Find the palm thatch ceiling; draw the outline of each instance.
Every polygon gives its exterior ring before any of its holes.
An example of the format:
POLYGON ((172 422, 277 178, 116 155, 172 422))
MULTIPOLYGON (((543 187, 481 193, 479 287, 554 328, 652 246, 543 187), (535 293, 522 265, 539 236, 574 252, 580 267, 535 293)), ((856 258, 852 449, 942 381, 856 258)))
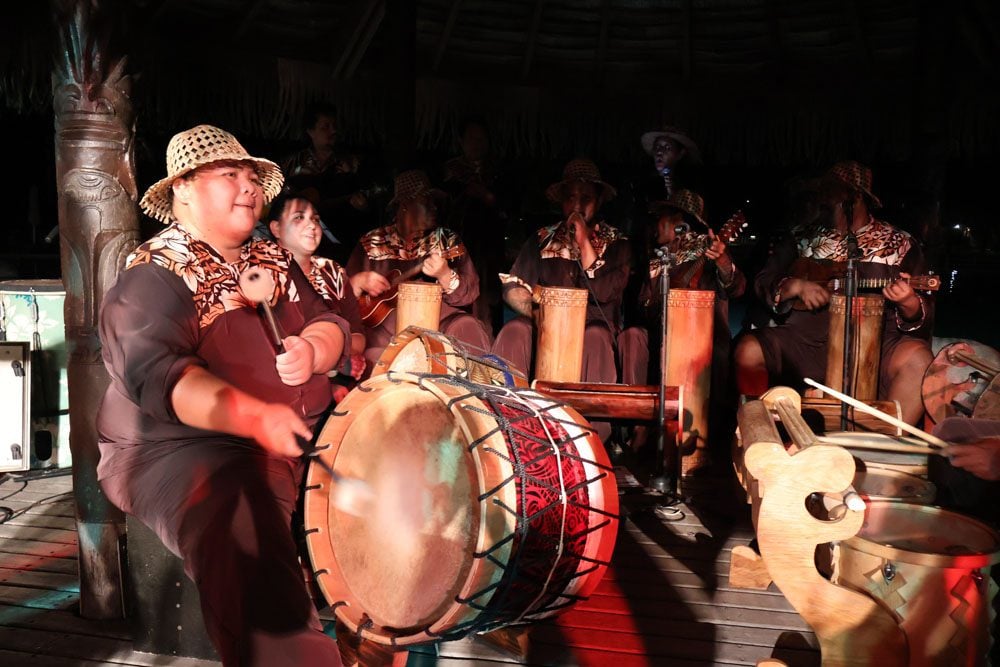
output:
MULTIPOLYGON (((309 102, 324 98, 338 103, 349 139, 377 145, 402 114, 413 117, 415 138, 422 148, 436 148, 450 141, 458 118, 470 112, 488 116, 502 153, 566 154, 582 151, 610 155, 635 152, 637 132, 664 122, 683 125, 698 137, 709 157, 719 162, 794 162, 834 157, 845 149, 860 157, 900 157, 911 153, 927 134, 947 157, 998 152, 1000 9, 992 0, 961 0, 950 3, 902 0, 197 0, 88 0, 113 10, 118 20, 116 43, 136 73, 141 125, 169 132, 189 122, 210 119, 255 136, 283 139, 298 136, 300 114, 309 102)), ((0 82, 7 107, 24 110, 45 105, 53 41, 51 3, 31 2, 4 9, 13 13, 0 54, 0 82)))

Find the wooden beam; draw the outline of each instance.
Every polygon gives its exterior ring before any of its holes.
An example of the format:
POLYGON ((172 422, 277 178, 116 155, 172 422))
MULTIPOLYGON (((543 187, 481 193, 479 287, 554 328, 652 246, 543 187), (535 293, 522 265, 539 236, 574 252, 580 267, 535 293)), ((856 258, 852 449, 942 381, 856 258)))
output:
POLYGON ((341 49, 334 59, 333 78, 340 78, 352 59, 355 50, 363 39, 364 34, 381 0, 357 0, 346 13, 347 17, 339 34, 333 37, 333 43, 342 45, 341 49))
POLYGON ((693 55, 692 44, 693 0, 683 0, 681 20, 682 24, 682 79, 685 84, 689 84, 691 80, 693 55))
POLYGON ((367 51, 374 36, 377 32, 384 19, 386 11, 386 7, 385 0, 378 0, 374 11, 371 15, 365 29, 362 34, 346 67, 342 73, 342 78, 347 79, 351 79, 367 51))
POLYGON ((522 78, 527 78, 531 68, 537 34, 541 23, 545 2, 545 0, 536 0, 536 2, 527 38, 525 52, 522 64, 522 69, 521 74, 522 78))
POLYGON ((437 72, 441 63, 453 30, 462 7, 463 0, 453 0, 449 12, 446 22, 438 43, 433 60, 432 71, 437 72))
POLYGON ((245 36, 247 32, 253 24, 263 8, 267 4, 267 0, 255 0, 248 8, 241 10, 242 19, 234 33, 234 38, 239 39, 245 36))
POLYGON ((603 76, 606 63, 608 37, 610 18, 610 8, 611 0, 603 0, 601 8, 600 26, 598 44, 596 55, 595 71, 599 78, 603 76))
POLYGON ((862 56, 863 62, 866 66, 871 66, 873 62, 873 54, 870 42, 861 15, 861 7, 858 0, 852 0, 846 3, 849 13, 853 29, 856 44, 860 51, 862 56))

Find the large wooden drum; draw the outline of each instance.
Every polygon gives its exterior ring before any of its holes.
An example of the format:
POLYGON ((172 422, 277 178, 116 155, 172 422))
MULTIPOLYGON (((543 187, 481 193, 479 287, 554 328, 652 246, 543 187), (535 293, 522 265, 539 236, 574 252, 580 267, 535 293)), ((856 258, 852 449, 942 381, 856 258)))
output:
POLYGON ((548 617, 589 595, 601 579, 613 549, 619 522, 615 477, 601 443, 578 413, 535 392, 477 385, 453 376, 419 376, 395 373, 373 377, 349 394, 325 424, 318 443, 319 455, 339 473, 368 482, 376 498, 371 516, 359 517, 342 512, 329 502, 329 474, 316 464, 309 469, 305 497, 306 539, 317 583, 339 618, 362 637, 381 643, 403 645, 447 639, 548 617))
POLYGON ((483 350, 470 350, 469 346, 446 334, 418 327, 409 327, 392 338, 372 369, 372 376, 380 375, 390 371, 419 374, 437 374, 454 375, 482 384, 528 388, 527 378, 504 359, 483 350))
POLYGON ((910 665, 931 665, 943 667, 985 665, 990 643, 989 627, 991 601, 996 590, 989 577, 989 567, 1000 560, 1000 534, 983 523, 959 514, 934 507, 874 500, 867 508, 865 521, 858 534, 835 547, 833 582, 868 593, 895 614, 907 638, 910 665))
POLYGON ((666 385, 680 387, 681 404, 679 440, 682 454, 681 473, 687 475, 704 464, 709 425, 709 401, 711 386, 715 292, 708 290, 670 289, 668 297, 668 310, 667 329, 664 342, 667 354, 666 371, 663 378, 666 385))
POLYGON ((579 382, 581 378, 588 292, 584 289, 548 287, 539 287, 538 292, 539 309, 534 379, 561 382, 579 382))
MULTIPOLYGON (((852 300, 854 365, 852 370, 853 386, 852 396, 860 400, 877 400, 884 306, 884 297, 880 295, 858 295, 852 300)), ((842 295, 832 295, 829 307, 830 314, 826 384, 835 390, 843 391, 844 342, 844 322, 846 315, 846 298, 842 295)))
POLYGON ((442 298, 442 289, 438 283, 422 282, 403 282, 398 287, 397 298, 396 333, 398 334, 410 326, 415 326, 427 329, 436 330, 440 327, 440 317, 442 298))

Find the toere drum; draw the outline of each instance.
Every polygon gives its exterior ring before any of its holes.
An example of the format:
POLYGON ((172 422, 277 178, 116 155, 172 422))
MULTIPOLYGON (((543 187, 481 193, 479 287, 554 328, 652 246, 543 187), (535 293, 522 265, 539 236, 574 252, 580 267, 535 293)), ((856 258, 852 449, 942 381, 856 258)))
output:
POLYGON ((440 332, 414 327, 410 327, 392 338, 372 369, 372 375, 380 375, 391 371, 404 373, 454 375, 481 384, 524 388, 528 386, 527 378, 503 358, 484 352, 478 356, 468 353, 469 346, 440 332))
POLYGON ((559 382, 579 382, 581 378, 588 295, 588 291, 584 289, 548 287, 538 287, 539 314, 534 379, 559 382))
POLYGON ((442 290, 439 284, 435 282, 403 282, 398 287, 397 297, 396 332, 398 334, 410 326, 414 326, 437 331, 440 325, 440 317, 442 297, 442 290))
POLYGON ((48 466, 69 467, 72 462, 69 440, 69 407, 67 374, 68 354, 65 335, 64 316, 65 291, 60 280, 0 281, 0 340, 27 342, 31 345, 31 421, 32 441, 31 462, 33 466, 48 466))
POLYGON ((908 436, 892 436, 885 434, 855 431, 853 432, 832 432, 824 435, 824 441, 844 447, 853 455, 862 469, 869 464, 924 478, 928 476, 929 451, 922 441, 908 436), (912 448, 912 452, 902 451, 887 451, 879 445, 901 445, 905 448, 912 448))
MULTIPOLYGON (((884 307, 884 297, 880 295, 858 295, 853 298, 853 332, 854 368, 851 374, 853 385, 852 397, 869 402, 878 398, 879 370, 884 307)), ((844 328, 846 312, 846 300, 844 296, 836 294, 831 297, 829 308, 830 316, 828 353, 826 371, 826 384, 835 390, 843 391, 844 344, 844 328)))
POLYGON ((910 665, 931 665, 945 667, 985 664, 990 642, 989 628, 991 602, 996 589, 989 577, 989 567, 1000 560, 1000 534, 984 524, 960 514, 934 507, 886 501, 872 501, 866 510, 865 522, 857 535, 835 545, 833 582, 869 594, 896 615, 907 638, 910 665))
POLYGON ((619 522, 615 476, 599 439, 577 412, 531 391, 478 385, 453 376, 418 376, 394 373, 370 378, 347 396, 326 423, 317 442, 318 456, 340 474, 365 481, 373 492, 374 506, 369 516, 359 517, 342 512, 329 501, 330 475, 317 464, 309 468, 305 497, 306 540, 318 585, 340 619, 363 638, 386 644, 406 645, 448 639, 548 617, 589 595, 601 580, 613 550, 619 522))
POLYGON ((682 426, 679 434, 682 475, 687 475, 704 464, 709 422, 709 400, 711 385, 715 292, 708 290, 670 289, 668 296, 667 330, 665 340, 667 363, 663 381, 669 386, 680 386, 682 411, 678 418, 682 426))
POLYGON ((876 464, 866 464, 862 462, 855 476, 853 484, 856 492, 866 500, 892 500, 916 504, 931 504, 936 496, 936 486, 931 482, 918 476, 876 464))

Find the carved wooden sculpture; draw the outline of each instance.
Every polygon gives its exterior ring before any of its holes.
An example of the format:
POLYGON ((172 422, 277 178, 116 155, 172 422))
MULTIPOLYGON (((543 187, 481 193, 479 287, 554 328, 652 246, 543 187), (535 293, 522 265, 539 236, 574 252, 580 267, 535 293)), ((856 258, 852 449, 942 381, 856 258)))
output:
POLYGON ((53 76, 56 170, 62 276, 66 292, 65 312, 66 338, 69 351, 68 373, 74 485, 80 546, 81 614, 94 618, 122 617, 121 576, 118 557, 118 538, 124 531, 124 516, 104 496, 95 477, 98 455, 95 416, 108 382, 97 331, 97 314, 103 296, 114 282, 127 254, 139 243, 137 196, 133 162, 134 111, 130 97, 131 81, 125 73, 125 59, 109 56, 110 16, 100 13, 98 0, 66 0, 55 4, 61 46, 53 76))

